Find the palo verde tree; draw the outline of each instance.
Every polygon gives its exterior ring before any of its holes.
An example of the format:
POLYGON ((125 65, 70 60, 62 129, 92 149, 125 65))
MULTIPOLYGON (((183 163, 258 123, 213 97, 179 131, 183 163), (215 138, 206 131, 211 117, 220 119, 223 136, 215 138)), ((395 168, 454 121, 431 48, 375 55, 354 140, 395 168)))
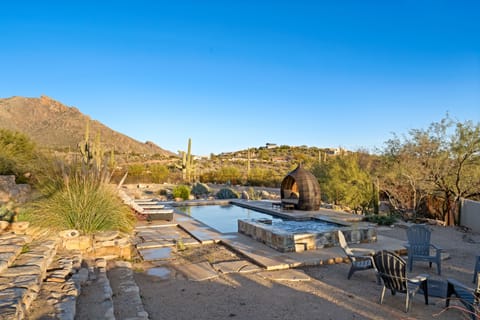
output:
POLYGON ((329 159, 329 161, 314 165, 312 172, 318 179, 322 190, 322 194, 326 201, 339 205, 348 206, 356 211, 360 211, 365 214, 371 206, 372 202, 372 195, 373 191, 372 180, 368 172, 360 167, 357 154, 344 154, 329 159))
POLYGON ((380 159, 380 165, 377 166, 375 174, 378 178, 378 186, 388 198, 392 207, 398 210, 412 213, 414 219, 416 219, 417 212, 422 201, 427 195, 430 190, 426 181, 427 177, 422 164, 421 156, 425 151, 426 146, 425 143, 419 144, 411 142, 402 142, 400 138, 396 136, 386 142, 383 151, 383 155, 380 159))
MULTIPOLYGON (((391 158, 389 165, 383 170, 391 173, 391 179, 397 188, 396 195, 399 200, 402 187, 409 195, 412 200, 412 206, 417 204, 419 200, 427 194, 439 197, 443 200, 442 215, 447 225, 459 224, 457 206, 459 198, 470 198, 474 199, 480 197, 480 123, 475 124, 471 121, 461 122, 454 121, 447 116, 439 122, 434 122, 426 129, 413 129, 403 140, 397 139, 386 144, 391 147, 384 155, 391 158)), ((387 179, 385 179, 381 189, 386 190, 387 179)))

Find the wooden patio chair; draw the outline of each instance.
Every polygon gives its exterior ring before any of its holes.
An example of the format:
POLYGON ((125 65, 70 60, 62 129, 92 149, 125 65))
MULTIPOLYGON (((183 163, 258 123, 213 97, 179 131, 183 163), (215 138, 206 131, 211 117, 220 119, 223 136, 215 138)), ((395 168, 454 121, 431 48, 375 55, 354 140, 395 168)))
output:
POLYGON ((475 274, 477 284, 475 288, 470 288, 466 286, 458 281, 454 279, 447 279, 447 293, 446 306, 448 309, 450 302, 452 294, 464 305, 466 309, 465 311, 470 315, 472 320, 480 319, 480 280, 477 278, 480 278, 480 271, 475 274))
MULTIPOLYGON (((351 266, 348 274, 347 279, 350 279, 354 272, 359 271, 371 269, 376 269, 373 260, 374 250, 359 248, 350 248, 348 245, 344 235, 342 231, 338 230, 338 238, 340 246, 343 250, 347 257, 351 263, 351 266)), ((380 285, 380 280, 377 275, 377 281, 380 285)))
POLYGON ((398 292, 406 294, 405 308, 405 312, 409 311, 411 305, 411 301, 419 289, 423 290, 425 302, 428 306, 428 290, 427 281, 428 275, 420 275, 412 278, 408 278, 406 272, 406 262, 401 257, 394 253, 386 250, 384 250, 375 254, 373 258, 378 273, 383 282, 383 286, 379 302, 381 305, 383 302, 384 296, 386 289, 390 289, 393 296, 398 292))
POLYGON ((431 231, 427 226, 423 225, 413 225, 407 229, 407 235, 408 243, 406 246, 408 250, 408 262, 409 272, 412 272, 413 264, 414 261, 428 261, 431 268, 432 263, 436 263, 438 275, 441 275, 441 255, 442 249, 430 243, 431 231))

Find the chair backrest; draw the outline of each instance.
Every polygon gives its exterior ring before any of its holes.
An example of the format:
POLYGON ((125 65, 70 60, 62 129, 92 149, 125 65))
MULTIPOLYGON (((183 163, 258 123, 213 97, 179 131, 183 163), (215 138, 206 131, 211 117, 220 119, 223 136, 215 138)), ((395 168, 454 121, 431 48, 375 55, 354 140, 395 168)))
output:
POLYGON ((430 243, 431 231, 427 226, 423 225, 413 225, 407 229, 407 237, 409 246, 409 250, 412 250, 413 255, 428 256, 430 255, 430 243))
POLYGON ((343 233, 341 230, 338 230, 338 238, 340 246, 345 252, 348 256, 349 255, 353 254, 352 250, 349 248, 347 242, 343 233))
POLYGON ((476 303, 479 304, 480 302, 480 271, 476 273, 476 287, 474 292, 475 298, 476 303))
POLYGON ((406 262, 401 257, 394 253, 386 250, 378 252, 374 255, 374 262, 378 272, 383 280, 385 286, 389 289, 394 290, 400 292, 407 292, 406 262))

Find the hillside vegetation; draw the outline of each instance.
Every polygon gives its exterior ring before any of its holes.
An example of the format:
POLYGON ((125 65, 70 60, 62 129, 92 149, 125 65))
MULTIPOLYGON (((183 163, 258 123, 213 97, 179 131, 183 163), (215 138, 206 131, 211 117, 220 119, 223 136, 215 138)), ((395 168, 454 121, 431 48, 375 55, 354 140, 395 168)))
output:
POLYGON ((469 121, 459 122, 447 117, 438 122, 433 122, 427 129, 415 129, 400 137, 395 135, 384 143, 384 148, 373 154, 363 150, 352 151, 304 146, 268 145, 202 157, 194 156, 191 152, 195 139, 189 139, 185 151, 175 155, 152 144, 143 144, 111 130, 96 121, 92 121, 75 108, 65 106, 47 97, 38 99, 14 97, 0 100, 0 174, 13 174, 23 181, 38 179, 48 171, 43 169, 44 157, 51 157, 52 152, 40 154, 39 150, 68 150, 69 152, 55 153, 55 157, 67 163, 72 162, 81 151, 79 143, 99 146, 110 171, 110 182, 119 183, 127 173, 125 183, 171 183, 192 186, 195 182, 279 188, 284 177, 300 163, 317 177, 321 189, 322 201, 363 214, 378 213, 380 202, 388 203, 390 212, 402 215, 407 218, 428 217, 443 220, 450 225, 459 223, 458 203, 463 198, 480 200, 480 124, 469 121), (89 132, 99 141, 85 140, 85 133, 89 132))

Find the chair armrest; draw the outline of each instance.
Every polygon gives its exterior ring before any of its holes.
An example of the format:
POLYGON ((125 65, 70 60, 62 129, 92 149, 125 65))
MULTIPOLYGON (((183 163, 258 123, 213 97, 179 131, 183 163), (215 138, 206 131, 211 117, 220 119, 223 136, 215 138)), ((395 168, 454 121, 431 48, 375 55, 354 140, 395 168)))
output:
POLYGON ((447 283, 452 285, 455 288, 460 288, 467 291, 471 291, 473 293, 475 290, 473 288, 469 287, 458 281, 454 279, 449 278, 448 280, 447 278, 447 283))
POLYGON ((347 254, 347 256, 359 259, 370 259, 374 257, 372 255, 364 254, 357 254, 353 253, 351 254, 347 254))
POLYGON ((429 278, 429 275, 427 274, 420 274, 416 276, 408 279, 408 282, 415 283, 419 283, 425 281, 429 278))
POLYGON ((431 247, 438 251, 442 251, 444 249, 433 244, 430 244, 431 247))
POLYGON ((376 253, 375 250, 363 248, 350 248, 354 256, 360 256, 358 255, 365 256, 372 256, 376 253))

